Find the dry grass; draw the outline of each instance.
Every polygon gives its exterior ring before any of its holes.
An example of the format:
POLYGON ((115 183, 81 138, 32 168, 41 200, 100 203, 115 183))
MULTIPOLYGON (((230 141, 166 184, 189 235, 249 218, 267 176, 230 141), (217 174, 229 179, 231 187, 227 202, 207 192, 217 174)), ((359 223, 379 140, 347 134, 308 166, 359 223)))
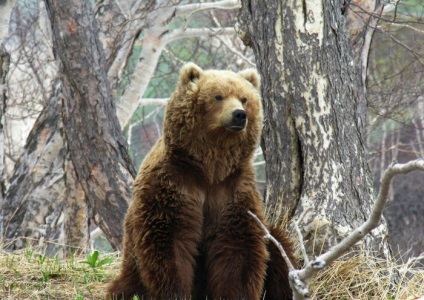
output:
MULTIPOLYGON (((0 299, 10 300, 25 299, 103 299, 106 282, 115 276, 119 268, 120 258, 115 254, 101 254, 91 267, 88 263, 90 259, 85 256, 74 257, 66 260, 61 260, 47 257, 32 249, 27 249, 11 253, 0 252, 0 299)), ((313 299, 396 299, 405 300, 424 295, 424 269, 413 268, 413 261, 398 265, 366 256, 362 253, 351 254, 343 258, 319 274, 312 284, 313 299)))
POLYGON ((310 290, 313 291, 313 299, 337 299, 374 300, 388 299, 405 300, 419 298, 419 296, 424 296, 424 266, 418 267, 417 259, 411 259, 401 265, 374 257, 367 256, 365 252, 358 253, 350 253, 338 260, 328 268, 323 270, 313 281, 310 290))

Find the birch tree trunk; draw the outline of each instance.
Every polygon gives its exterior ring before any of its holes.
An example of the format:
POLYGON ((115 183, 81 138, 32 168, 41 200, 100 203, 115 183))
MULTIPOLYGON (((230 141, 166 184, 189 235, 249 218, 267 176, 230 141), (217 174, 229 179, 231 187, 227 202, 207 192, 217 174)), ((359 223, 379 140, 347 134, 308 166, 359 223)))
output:
MULTIPOLYGON (((134 1, 120 1, 98 0, 95 5, 96 17, 99 23, 100 31, 99 35, 104 47, 109 83, 110 81, 113 96, 116 96, 116 92, 121 82, 124 71, 127 66, 136 40, 140 35, 146 26, 153 23, 147 16, 153 10, 158 8, 156 0, 139 1, 136 3, 131 3, 134 1)), ((162 5, 159 2, 159 7, 162 5)))
POLYGON ((112 99, 112 95, 107 78, 103 49, 98 37, 98 30, 90 1, 80 1, 50 0, 46 1, 53 31, 53 42, 56 56, 60 59, 62 65, 60 79, 62 83, 63 118, 64 130, 72 163, 78 179, 88 201, 89 216, 105 233, 114 247, 121 248, 121 242, 123 234, 122 222, 127 209, 130 196, 130 189, 135 172, 128 155, 126 147, 126 142, 121 132, 112 99))
POLYGON ((59 249, 62 256, 71 252, 85 250, 89 241, 88 230, 89 222, 85 195, 79 183, 72 165, 69 161, 69 153, 60 112, 62 111, 62 93, 60 80, 55 80, 53 91, 48 104, 37 119, 27 139, 23 153, 16 164, 4 201, 0 203, 0 234, 8 250, 20 249, 28 245, 46 247, 46 253, 56 253, 59 249))
MULTIPOLYGON (((309 209, 301 223, 309 253, 316 253, 333 245, 349 232, 367 219, 374 199, 372 183, 365 153, 361 124, 357 111, 358 92, 356 88, 358 78, 353 61, 353 53, 347 37, 346 23, 340 1, 332 0, 289 1, 273 0, 242 0, 241 25, 241 38, 253 48, 259 71, 262 77, 262 91, 265 119, 262 141, 263 150, 266 160, 267 185, 265 203, 274 222, 287 213, 291 218, 309 209)), ((381 224, 365 242, 367 247, 389 255, 386 239, 387 229, 385 224, 381 224)))
MULTIPOLYGON (((0 4, 0 81, 1 79, 0 86, 4 87, 6 84, 10 58, 3 45, 4 40, 7 36, 10 17, 10 13, 13 6, 14 1, 7 1, 0 4)), ((5 190, 5 163, 5 146, 4 123, 4 117, 6 106, 6 91, 3 87, 0 93, 0 208, 4 198, 5 190)))
MULTIPOLYGON (((0 92, 0 208, 3 201, 4 196, 5 192, 5 171, 4 167, 5 157, 5 137, 3 129, 3 120, 5 112, 6 100, 7 95, 6 94, 6 90, 2 89, 0 92)), ((9 57, 4 48, 0 44, 0 86, 5 86, 6 84, 10 58, 9 57)))
POLYGON ((0 232, 8 249, 12 250, 24 247, 29 238, 32 245, 40 245, 46 240, 54 240, 57 233, 56 229, 61 215, 65 192, 65 186, 63 178, 63 168, 66 152, 65 143, 61 135, 63 127, 60 117, 61 103, 53 96, 46 108, 42 111, 28 137, 23 153, 16 164, 4 201, 1 206, 0 232))

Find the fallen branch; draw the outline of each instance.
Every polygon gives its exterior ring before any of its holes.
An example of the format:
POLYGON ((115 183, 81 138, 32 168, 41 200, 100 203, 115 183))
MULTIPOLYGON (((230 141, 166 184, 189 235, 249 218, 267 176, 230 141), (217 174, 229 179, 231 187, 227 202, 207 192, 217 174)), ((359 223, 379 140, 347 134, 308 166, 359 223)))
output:
MULTIPOLYGON (((269 231, 256 215, 249 211, 247 212, 259 223, 266 233, 265 238, 273 242, 279 249, 289 268, 289 279, 293 292, 293 296, 295 300, 302 300, 309 299, 310 295, 308 287, 311 280, 319 271, 329 265, 344 254, 354 245, 362 239, 375 228, 379 225, 383 210, 387 202, 392 179, 399 174, 406 174, 412 171, 419 170, 424 171, 424 159, 418 159, 404 164, 392 163, 384 173, 381 180, 380 189, 369 219, 353 231, 339 243, 328 250, 328 251, 311 261, 305 260, 306 265, 303 269, 299 270, 294 269, 281 244, 271 235, 269 231)), ((298 224, 307 211, 306 209, 295 223, 298 231, 298 224)), ((303 254, 306 258, 306 251, 302 251, 303 254)), ((302 244, 303 239, 300 234, 300 240, 302 244)))

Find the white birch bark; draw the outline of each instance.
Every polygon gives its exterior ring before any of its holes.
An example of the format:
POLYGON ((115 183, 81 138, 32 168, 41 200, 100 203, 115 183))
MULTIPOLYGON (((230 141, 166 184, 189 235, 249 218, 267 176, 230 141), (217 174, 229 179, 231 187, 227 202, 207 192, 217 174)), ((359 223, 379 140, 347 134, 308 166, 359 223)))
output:
POLYGON ((63 178, 64 148, 64 142, 60 133, 61 124, 58 111, 61 108, 54 97, 48 106, 37 120, 25 146, 24 153, 17 162, 11 181, 0 210, 0 234, 9 249, 19 249, 28 244, 43 246, 44 241, 55 240, 56 232, 61 212, 61 207, 65 194, 65 187, 63 178))
POLYGON ((136 40, 148 24, 150 20, 146 17, 153 9, 157 9, 156 4, 156 0, 150 0, 146 1, 138 0, 137 1, 125 0, 114 1, 110 0, 101 0, 96 2, 95 13, 96 11, 96 17, 99 22, 99 37, 102 42, 105 51, 106 63, 106 68, 108 71, 108 78, 111 85, 113 95, 116 96, 116 92, 121 82, 123 73, 126 68, 136 40))
POLYGON ((7 36, 8 36, 10 20, 10 15, 13 8, 16 2, 16 0, 5 0, 7 1, 3 1, 0 5, 0 43, 2 44, 7 36))
MULTIPOLYGON (((339 1, 294 1, 267 0, 263 1, 243 1, 241 34, 245 42, 252 45, 262 79, 262 89, 265 118, 262 144, 267 164, 267 195, 265 200, 271 216, 278 221, 286 212, 289 216, 298 215, 307 210, 301 225, 309 253, 317 253, 335 244, 365 220, 370 213, 373 202, 373 189, 365 153, 361 124, 357 111, 358 92, 355 88, 358 78, 354 64, 352 48, 349 44, 345 21, 339 1)), ((367 248, 381 251, 389 255, 386 239, 387 229, 383 222, 366 241, 367 248)))

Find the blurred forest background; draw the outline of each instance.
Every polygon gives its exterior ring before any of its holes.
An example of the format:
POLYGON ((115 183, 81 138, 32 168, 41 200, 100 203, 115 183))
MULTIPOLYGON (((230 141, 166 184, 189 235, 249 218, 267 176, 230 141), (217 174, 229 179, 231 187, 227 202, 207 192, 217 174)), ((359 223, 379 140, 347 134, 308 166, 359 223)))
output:
MULTIPOLYGON (((95 0, 93 6, 99 26, 100 40, 105 50, 108 74, 120 124, 128 143, 131 160, 137 169, 146 154, 160 136, 166 100, 174 91, 180 67, 186 62, 194 62, 203 68, 238 70, 255 67, 254 55, 251 50, 243 45, 234 28, 237 21, 237 9, 241 5, 236 1, 161 1, 160 10, 150 6, 153 1, 107 0, 95 0), (177 3, 182 9, 166 10, 177 3)), ((19 192, 12 187, 22 178, 22 160, 35 162, 25 168, 25 172, 39 172, 40 177, 29 183, 24 205, 34 206, 34 212, 21 217, 25 220, 23 235, 30 239, 53 242, 52 251, 65 242, 60 230, 66 214, 62 207, 55 208, 51 205, 62 196, 60 187, 52 184, 59 181, 65 174, 56 172, 55 166, 62 163, 54 147, 42 150, 51 152, 50 162, 36 167, 40 153, 28 157, 28 148, 43 139, 43 132, 33 132, 41 113, 48 107, 55 88, 54 82, 58 69, 52 45, 52 30, 44 2, 36 0, 21 0, 0 2, 2 55, 1 76, 1 170, 1 208, 19 192), (49 174, 50 180, 40 180, 45 174, 49 174), (58 213, 51 217, 51 212, 57 209, 58 213)), ((393 160, 403 162, 424 157, 424 3, 420 0, 400 0, 386 6, 372 40, 367 78, 366 142, 374 183, 377 189, 381 174, 393 160)), ((392 189, 390 201, 384 212, 389 228, 391 246, 399 259, 424 255, 424 173, 416 172, 396 178, 392 189)), ((98 228, 92 223, 89 229, 93 246, 105 250, 111 249, 98 228)), ((265 181, 265 162, 259 148, 255 162, 259 185, 265 181)), ((10 215, 1 214, 2 234, 6 232, 10 215)), ((346 9, 355 2, 346 1, 346 9)))

